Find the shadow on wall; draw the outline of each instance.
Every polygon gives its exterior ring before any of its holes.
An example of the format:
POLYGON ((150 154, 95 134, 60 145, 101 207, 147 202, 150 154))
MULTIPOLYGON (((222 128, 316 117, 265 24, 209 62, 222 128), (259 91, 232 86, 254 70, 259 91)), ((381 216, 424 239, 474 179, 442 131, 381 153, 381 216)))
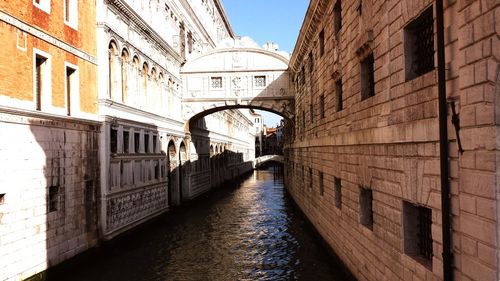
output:
POLYGON ((7 261, 0 263, 0 280, 9 280, 32 279, 43 277, 47 268, 57 264, 97 244, 96 196, 99 185, 98 156, 98 136, 99 124, 47 116, 35 113, 0 112, 1 120, 8 118, 9 122, 0 122, 0 130, 16 138, 2 138, 0 154, 2 161, 2 179, 0 185, 0 194, 4 194, 0 203, 0 228, 6 231, 0 231, 0 260, 7 261))

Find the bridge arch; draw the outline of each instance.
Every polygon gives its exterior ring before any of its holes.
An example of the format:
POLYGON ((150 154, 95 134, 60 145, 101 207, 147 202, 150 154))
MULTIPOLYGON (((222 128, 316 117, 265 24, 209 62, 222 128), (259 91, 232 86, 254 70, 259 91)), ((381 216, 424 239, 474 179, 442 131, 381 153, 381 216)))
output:
POLYGON ((198 119, 204 116, 221 110, 241 108, 261 109, 275 113, 287 119, 292 119, 294 112, 294 89, 288 69, 288 57, 277 51, 261 49, 255 46, 245 46, 235 42, 234 47, 217 49, 199 56, 186 63, 181 71, 184 85, 183 106, 183 113, 186 120, 198 119))

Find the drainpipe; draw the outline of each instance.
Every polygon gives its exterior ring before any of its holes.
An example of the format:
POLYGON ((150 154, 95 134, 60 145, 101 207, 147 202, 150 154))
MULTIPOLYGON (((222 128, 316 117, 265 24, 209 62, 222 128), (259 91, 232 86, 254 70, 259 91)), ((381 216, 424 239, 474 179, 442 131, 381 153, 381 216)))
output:
POLYGON ((437 38, 438 95, 439 113, 439 135, 441 182, 441 197, 442 219, 442 228, 443 250, 442 256, 443 260, 443 275, 444 281, 453 281, 453 267, 451 241, 451 225, 450 221, 451 217, 450 207, 451 203, 449 177, 449 152, 447 128, 447 112, 446 93, 445 60, 444 37, 444 26, 443 19, 444 15, 443 0, 436 0, 436 16, 437 38))

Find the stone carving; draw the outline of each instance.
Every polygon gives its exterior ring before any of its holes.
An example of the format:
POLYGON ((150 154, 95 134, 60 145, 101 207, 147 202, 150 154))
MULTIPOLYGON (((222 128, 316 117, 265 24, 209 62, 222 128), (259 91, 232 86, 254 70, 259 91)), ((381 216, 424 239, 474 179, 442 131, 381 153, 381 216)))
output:
POLYGON ((138 220, 153 214, 166 208, 167 206, 167 197, 165 185, 161 184, 151 188, 143 189, 120 195, 116 197, 110 198, 107 200, 106 217, 107 229, 108 231, 115 230, 128 225, 138 220))

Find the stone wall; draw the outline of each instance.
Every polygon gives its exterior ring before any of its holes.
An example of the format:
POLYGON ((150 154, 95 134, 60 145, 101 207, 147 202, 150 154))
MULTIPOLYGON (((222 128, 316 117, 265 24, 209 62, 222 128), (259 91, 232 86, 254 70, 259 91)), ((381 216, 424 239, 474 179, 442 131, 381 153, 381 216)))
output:
POLYGON ((98 163, 98 124, 84 121, 64 119, 26 113, 26 114, 0 110, 0 129, 4 134, 0 141, 0 161, 2 165, 0 181, 0 193, 2 197, 0 201, 0 236, 1 260, 6 262, 0 263, 0 280, 20 280, 53 266, 97 244, 97 226, 96 201, 99 188, 98 163))
MULTIPOLYGON (((405 44, 411 24, 431 6, 434 19, 434 46, 436 46, 435 6, 432 1, 341 1, 341 30, 335 34, 336 1, 311 1, 290 65, 295 74, 296 96, 295 139, 286 148, 286 184, 295 200, 328 243, 359 280, 439 280, 443 277, 438 117, 437 96, 437 70, 433 69, 417 77, 408 77, 410 52, 405 44), (429 211, 431 254, 429 258, 411 251, 412 245, 419 248, 413 227, 421 219, 411 210, 429 211), (365 87, 361 65, 373 53, 374 96, 363 97, 361 93, 365 87), (372 213, 372 224, 365 220, 367 207, 372 213), (340 100, 336 87, 340 80, 343 88, 340 100), (337 107, 341 98, 342 108, 337 107)), ((445 29, 447 96, 449 101, 453 101, 460 118, 460 139, 465 153, 459 153, 455 129, 451 123, 451 103, 448 111, 449 158, 452 214, 452 248, 455 280, 498 280, 498 196, 495 191, 498 184, 498 118, 496 112, 498 91, 499 31, 498 27, 500 6, 496 1, 445 1, 445 29)))

